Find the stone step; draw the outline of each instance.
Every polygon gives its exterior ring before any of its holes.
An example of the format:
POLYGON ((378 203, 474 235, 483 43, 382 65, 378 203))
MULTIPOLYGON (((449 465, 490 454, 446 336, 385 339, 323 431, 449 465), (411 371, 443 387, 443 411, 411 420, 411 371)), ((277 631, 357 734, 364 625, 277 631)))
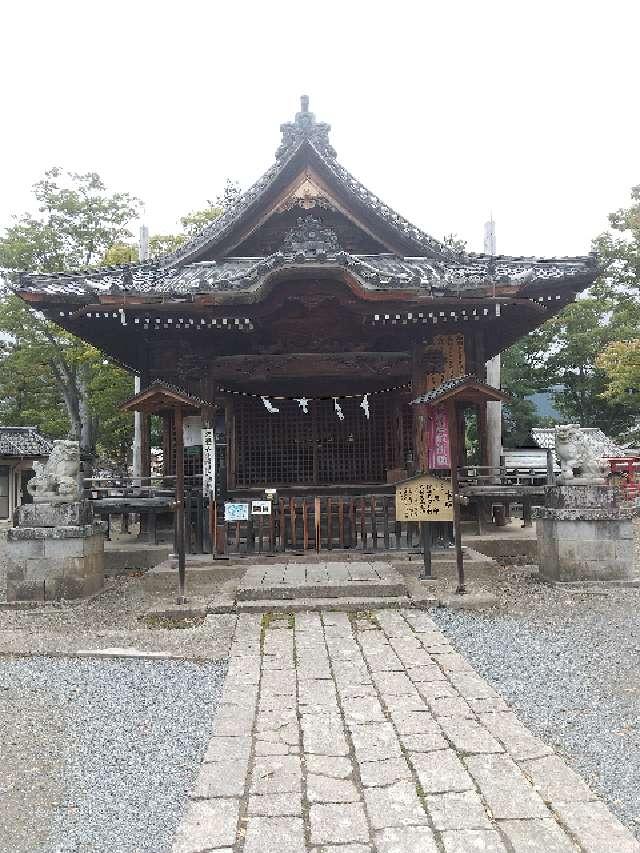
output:
POLYGON ((253 601, 266 599, 273 600, 292 600, 300 598, 307 599, 315 598, 324 599, 359 597, 402 597, 406 592, 405 584, 401 582, 385 581, 371 582, 364 581, 348 583, 311 583, 272 585, 262 585, 238 586, 236 596, 238 601, 253 601))
POLYGON ((219 601, 215 598, 206 606, 207 613, 253 613, 276 612, 332 611, 365 611, 374 609, 407 608, 412 606, 412 601, 408 596, 386 597, 362 596, 347 598, 306 598, 284 599, 265 599, 253 601, 238 601, 234 604, 225 600, 219 601))

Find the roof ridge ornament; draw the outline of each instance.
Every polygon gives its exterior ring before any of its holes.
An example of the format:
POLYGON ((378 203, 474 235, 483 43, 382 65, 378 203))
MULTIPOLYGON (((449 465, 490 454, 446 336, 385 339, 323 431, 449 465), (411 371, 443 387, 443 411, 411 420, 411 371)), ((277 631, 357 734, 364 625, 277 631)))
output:
POLYGON ((298 218, 295 227, 288 231, 283 240, 282 247, 283 252, 294 256, 315 257, 324 257, 335 254, 341 250, 338 238, 334 230, 324 225, 321 219, 308 214, 298 218))
POLYGON ((315 114, 309 111, 309 98, 306 94, 300 97, 301 109, 295 115, 294 121, 281 124, 282 141, 276 153, 276 160, 280 161, 294 148, 305 140, 309 140, 322 153, 332 158, 336 158, 336 153, 329 140, 329 132, 332 126, 323 122, 316 122, 315 114))

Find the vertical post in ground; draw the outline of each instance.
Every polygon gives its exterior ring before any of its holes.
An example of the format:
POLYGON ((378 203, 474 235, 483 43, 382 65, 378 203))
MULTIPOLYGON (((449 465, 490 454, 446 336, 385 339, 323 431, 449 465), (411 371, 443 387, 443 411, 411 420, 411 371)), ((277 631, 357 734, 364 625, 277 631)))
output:
POLYGON ((457 408, 455 402, 451 401, 448 405, 449 431, 451 475, 453 499, 454 535, 458 581, 456 594, 465 594, 465 581, 463 555, 461 542, 460 499, 458 492, 458 468, 460 456, 460 446, 458 426, 457 408))
POLYGON ((176 490, 176 547, 178 558, 178 569, 179 581, 178 604, 186 604, 185 589, 185 511, 184 488, 184 458, 183 435, 183 411, 181 406, 177 406, 174 411, 176 463, 176 490))
POLYGON ((432 536, 431 523, 423 520, 420 524, 421 528, 421 534, 423 553, 423 572, 419 579, 424 580, 429 580, 433 579, 432 570, 432 560, 431 556, 432 536))

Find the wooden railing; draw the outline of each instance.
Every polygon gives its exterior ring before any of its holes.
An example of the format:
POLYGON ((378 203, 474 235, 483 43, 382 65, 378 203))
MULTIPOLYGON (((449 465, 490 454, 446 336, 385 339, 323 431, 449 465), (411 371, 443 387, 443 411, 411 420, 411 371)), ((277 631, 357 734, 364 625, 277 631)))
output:
POLYGON ((503 486, 508 487, 529 486, 545 486, 555 484, 554 462, 552 451, 547 452, 547 464, 543 466, 489 466, 473 465, 461 466, 458 470, 458 482, 461 489, 467 486, 503 486))
MULTIPOLYGON (((247 521, 219 522, 217 532, 217 552, 222 555, 235 553, 254 554, 276 554, 288 551, 293 552, 357 550, 367 553, 380 551, 413 549, 419 547, 419 528, 417 523, 397 522, 395 516, 395 496, 390 494, 353 497, 339 497, 331 496, 279 498, 274 504, 270 515, 252 517, 247 521)), ((433 543, 449 544, 448 525, 437 525, 433 543)))

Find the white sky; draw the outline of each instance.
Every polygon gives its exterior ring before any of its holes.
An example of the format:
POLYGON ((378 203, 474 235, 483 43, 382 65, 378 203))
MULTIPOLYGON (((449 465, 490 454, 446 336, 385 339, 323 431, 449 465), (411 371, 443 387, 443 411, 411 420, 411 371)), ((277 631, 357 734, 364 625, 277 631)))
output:
POLYGON ((438 238, 452 231, 468 241, 471 250, 482 250, 483 223, 491 210, 497 223, 497 251, 507 254, 564 255, 588 252, 592 238, 607 226, 607 212, 627 204, 631 186, 640 182, 640 112, 638 108, 640 4, 637 0, 562 0, 459 2, 455 0, 298 2, 97 0, 25 0, 0 5, 3 151, 0 157, 0 226, 31 205, 30 186, 52 164, 75 171, 98 170, 111 189, 131 191, 146 201, 145 218, 152 232, 176 231, 178 217, 216 195, 229 175, 245 188, 272 163, 282 121, 291 120, 305 92, 318 119, 332 123, 331 139, 341 163, 392 207, 438 238))

